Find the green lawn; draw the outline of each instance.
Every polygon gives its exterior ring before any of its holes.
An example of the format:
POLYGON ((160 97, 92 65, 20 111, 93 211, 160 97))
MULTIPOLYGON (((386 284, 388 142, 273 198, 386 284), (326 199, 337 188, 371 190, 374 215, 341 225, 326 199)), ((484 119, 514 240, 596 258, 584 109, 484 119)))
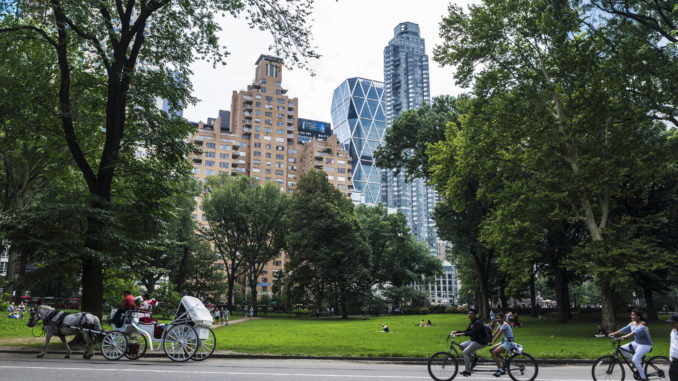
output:
MULTIPOLYGON (((359 317, 352 317, 348 320, 306 317, 299 319, 293 316, 274 315, 266 318, 229 326, 214 327, 218 350, 231 350, 242 353, 325 356, 390 357, 394 356, 427 357, 435 352, 447 349, 446 335, 451 330, 463 330, 467 325, 467 316, 459 314, 444 314, 370 317, 364 321, 359 317), (415 325, 422 319, 432 320, 434 326, 426 329, 415 325), (380 333, 382 323, 387 324, 393 333, 380 333)), ((537 358, 596 358, 611 351, 610 340, 593 338, 598 318, 592 315, 581 315, 573 322, 563 325, 557 324, 551 315, 546 321, 520 316, 525 327, 514 329, 517 342, 524 346, 526 351, 537 358)), ((27 344, 40 345, 42 339, 33 339, 30 328, 26 326, 28 316, 23 320, 8 319, 6 312, 0 315, 0 344, 9 345, 27 344)), ((649 326, 654 343, 653 355, 668 355, 670 327, 667 323, 654 322, 649 326)), ((626 322, 627 316, 619 315, 618 320, 619 324, 626 322)))
MULTIPOLYGON (((299 319, 293 317, 258 320, 214 329, 217 340, 217 349, 246 353, 327 356, 387 356, 427 357, 435 352, 447 349, 446 335, 451 330, 465 330, 468 321, 465 315, 454 314, 420 315, 372 317, 364 321, 355 316, 348 320, 307 318, 299 319), (434 327, 424 328, 415 326, 421 319, 432 320, 434 327), (379 333, 382 323, 387 324, 393 333, 379 333)), ((543 320, 521 317, 525 327, 514 329, 517 342, 524 346, 526 351, 537 358, 596 358, 611 351, 610 340, 594 338, 596 324, 593 316, 581 316, 574 322, 564 325, 556 324, 553 317, 543 320)), ((649 327, 655 344, 652 355, 668 355, 670 325, 656 322, 649 327)), ((620 322, 625 321, 619 316, 620 322)))

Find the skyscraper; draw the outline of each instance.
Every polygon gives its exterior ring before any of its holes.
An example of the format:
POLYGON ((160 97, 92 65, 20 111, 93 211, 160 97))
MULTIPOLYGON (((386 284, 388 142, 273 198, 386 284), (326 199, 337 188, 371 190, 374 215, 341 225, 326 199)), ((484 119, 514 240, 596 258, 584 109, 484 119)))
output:
POLYGON ((381 180, 380 171, 375 164, 373 153, 379 144, 383 142, 386 125, 386 117, 383 99, 384 91, 382 82, 355 77, 344 81, 334 90, 331 109, 332 119, 338 138, 344 149, 350 154, 353 171, 352 185, 353 189, 352 197, 355 202, 374 204, 381 202, 381 180))
MULTIPOLYGON (((425 41, 420 36, 419 25, 409 22, 402 22, 394 30, 394 36, 384 49, 384 94, 386 109, 386 120, 388 128, 403 111, 415 108, 430 100, 428 57, 425 51, 425 41)), ((424 180, 416 179, 409 183, 405 182, 405 177, 402 172, 396 176, 390 171, 382 171, 381 199, 383 204, 403 212, 407 217, 408 224, 414 234, 421 240, 426 242, 434 255, 437 249, 437 232, 431 216, 435 203, 440 199, 432 188, 427 186, 424 180)))

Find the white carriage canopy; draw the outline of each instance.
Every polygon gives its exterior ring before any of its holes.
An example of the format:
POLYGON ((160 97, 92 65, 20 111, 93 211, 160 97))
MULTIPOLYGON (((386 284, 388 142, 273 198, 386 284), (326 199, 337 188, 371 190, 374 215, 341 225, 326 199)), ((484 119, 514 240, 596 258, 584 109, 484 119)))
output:
MULTIPOLYGON (((181 300, 181 306, 187 314, 189 319, 197 326, 209 327, 213 324, 213 319, 211 314, 200 299, 190 296, 183 296, 181 300)), ((181 307, 179 312, 181 314, 181 307)))

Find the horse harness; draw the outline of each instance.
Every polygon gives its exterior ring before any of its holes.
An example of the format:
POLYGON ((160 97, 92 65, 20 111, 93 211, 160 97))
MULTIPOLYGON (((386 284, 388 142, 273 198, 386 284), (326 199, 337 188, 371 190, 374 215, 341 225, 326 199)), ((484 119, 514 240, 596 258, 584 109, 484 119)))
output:
MULTIPOLYGON (((66 317, 71 314, 65 312, 57 309, 53 309, 43 320, 43 325, 47 324, 51 324, 56 326, 58 335, 62 335, 61 334, 60 330, 63 325, 63 322, 66 317)), ((86 318, 87 312, 80 312, 80 319, 76 325, 83 328, 83 322, 86 318)), ((93 328, 92 326, 87 328, 93 328)))

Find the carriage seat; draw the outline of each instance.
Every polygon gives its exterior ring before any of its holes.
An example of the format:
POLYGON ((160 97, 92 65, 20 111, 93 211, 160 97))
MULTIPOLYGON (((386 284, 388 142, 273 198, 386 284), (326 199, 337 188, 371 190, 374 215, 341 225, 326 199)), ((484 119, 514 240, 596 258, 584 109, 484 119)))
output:
POLYGON ((158 324, 158 320, 154 318, 148 317, 140 317, 139 319, 139 323, 142 324, 158 324))

